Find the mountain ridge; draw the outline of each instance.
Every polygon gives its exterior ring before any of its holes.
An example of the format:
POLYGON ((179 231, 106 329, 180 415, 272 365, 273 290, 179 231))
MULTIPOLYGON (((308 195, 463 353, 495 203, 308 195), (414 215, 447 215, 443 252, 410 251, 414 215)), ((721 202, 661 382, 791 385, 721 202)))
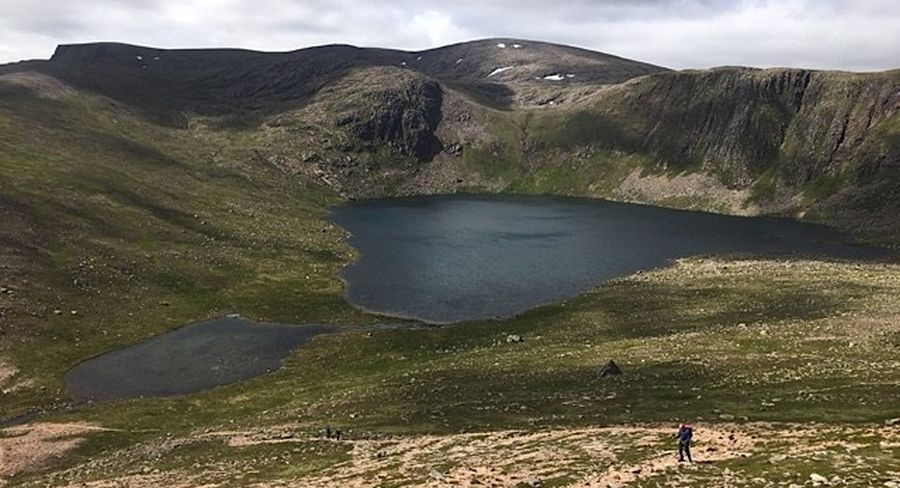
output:
POLYGON ((468 190, 562 193, 733 213, 788 215, 855 229, 860 216, 883 237, 900 228, 886 208, 891 202, 872 202, 872 195, 900 189, 900 135, 900 69, 869 74, 789 68, 722 67, 677 71, 580 48, 522 39, 490 38, 415 51, 332 44, 282 52, 266 52, 232 48, 163 49, 119 43, 60 44, 51 59, 0 66, 0 75, 32 71, 53 78, 77 90, 107 97, 150 121, 186 130, 199 126, 223 130, 236 129, 247 135, 257 157, 286 171, 313 180, 343 195, 355 197, 468 190))

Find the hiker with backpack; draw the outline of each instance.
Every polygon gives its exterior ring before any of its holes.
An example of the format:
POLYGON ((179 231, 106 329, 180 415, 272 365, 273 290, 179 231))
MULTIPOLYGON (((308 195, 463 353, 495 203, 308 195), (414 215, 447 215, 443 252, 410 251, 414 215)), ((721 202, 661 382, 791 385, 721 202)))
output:
POLYGON ((686 454, 688 462, 692 463, 690 448, 693 434, 693 427, 686 424, 681 424, 678 431, 675 436, 678 441, 679 462, 684 462, 684 457, 686 454))

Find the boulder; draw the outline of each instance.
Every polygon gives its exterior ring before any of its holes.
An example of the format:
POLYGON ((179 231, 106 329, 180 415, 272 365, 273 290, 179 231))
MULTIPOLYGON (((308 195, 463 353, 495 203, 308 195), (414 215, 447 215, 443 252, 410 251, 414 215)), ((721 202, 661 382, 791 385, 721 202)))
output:
POLYGON ((599 371, 600 377, 604 377, 623 374, 623 372, 616 363, 612 360, 611 360, 603 366, 599 371))
POLYGON ((810 476, 810 480, 814 486, 819 486, 825 484, 829 484, 829 483, 828 479, 823 476, 818 474, 819 473, 811 473, 810 476))

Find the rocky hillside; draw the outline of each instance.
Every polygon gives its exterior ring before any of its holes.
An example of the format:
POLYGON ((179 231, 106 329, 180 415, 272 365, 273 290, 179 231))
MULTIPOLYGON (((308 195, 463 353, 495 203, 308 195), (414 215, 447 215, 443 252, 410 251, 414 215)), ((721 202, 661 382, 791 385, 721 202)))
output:
POLYGON ((896 230, 891 216, 900 174, 900 71, 862 74, 785 69, 718 68, 713 70, 658 73, 599 91, 589 101, 559 111, 536 155, 552 148, 573 160, 590 159, 590 155, 605 151, 642 157, 641 176, 607 182, 615 186, 612 197, 631 189, 633 200, 656 201, 678 195, 683 205, 698 204, 698 208, 725 204, 723 210, 735 213, 773 213, 802 216, 811 211, 818 220, 850 227, 878 227, 882 235, 896 230))
POLYGON ((586 195, 732 213, 793 215, 856 229, 874 238, 894 241, 900 226, 892 196, 900 191, 900 71, 862 74, 786 69, 719 68, 701 71, 674 71, 583 49, 516 39, 489 39, 415 52, 333 45, 280 53, 220 49, 168 50, 109 43, 60 46, 51 59, 0 66, 0 80, 51 80, 76 92, 103 97, 151 124, 173 128, 223 145, 241 141, 235 151, 252 151, 253 158, 349 197, 446 191, 517 191, 586 195))

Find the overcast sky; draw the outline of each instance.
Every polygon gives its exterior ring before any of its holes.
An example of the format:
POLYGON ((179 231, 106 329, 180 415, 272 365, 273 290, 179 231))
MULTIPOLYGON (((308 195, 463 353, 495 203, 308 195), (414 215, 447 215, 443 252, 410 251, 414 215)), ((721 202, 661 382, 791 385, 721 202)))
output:
POLYGON ((240 47, 264 50, 289 50, 314 45, 333 43, 418 49, 485 37, 511 37, 571 44, 675 68, 700 68, 721 65, 786 66, 853 70, 876 70, 900 67, 900 0, 629 0, 496 0, 427 1, 423 0, 0 0, 0 63, 25 59, 50 57, 56 44, 108 40, 163 47, 240 47))

